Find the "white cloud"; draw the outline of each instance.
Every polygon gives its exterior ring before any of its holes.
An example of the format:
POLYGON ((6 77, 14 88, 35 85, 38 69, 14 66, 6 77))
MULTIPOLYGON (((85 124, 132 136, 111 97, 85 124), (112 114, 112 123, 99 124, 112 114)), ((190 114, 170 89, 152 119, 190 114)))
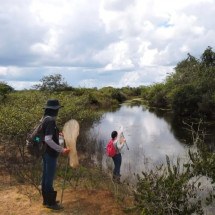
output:
POLYGON ((122 41, 115 44, 111 44, 107 51, 109 52, 108 55, 110 57, 109 62, 111 62, 112 63, 108 63, 105 67, 105 70, 112 70, 121 69, 121 70, 125 69, 129 69, 133 67, 133 64, 131 59, 130 58, 129 47, 127 43, 123 41, 122 41))
POLYGON ((79 86, 87 88, 91 88, 96 86, 96 80, 94 79, 83 79, 85 80, 81 80, 79 83, 79 86))
POLYGON ((75 0, 71 1, 65 0, 22 0, 18 2, 14 0, 6 1, 0 0, 1 5, 0 12, 0 79, 7 81, 30 81, 37 82, 44 75, 58 72, 65 75, 71 84, 77 83, 89 86, 102 86, 114 83, 114 76, 121 80, 121 84, 136 86, 142 83, 153 83, 164 78, 169 68, 173 68, 178 62, 185 58, 188 52, 197 57, 209 46, 215 48, 215 22, 213 18, 215 7, 215 0, 162 0, 96 0, 92 1, 84 0, 75 0))
POLYGON ((33 82, 19 81, 8 81, 7 83, 15 89, 18 90, 28 89, 33 88, 31 87, 37 84, 39 84, 39 82, 33 82))
POLYGON ((126 72, 123 76, 119 83, 119 86, 128 86, 128 85, 132 86, 136 85, 137 81, 138 83, 139 81, 141 77, 141 76, 140 72, 126 72))
POLYGON ((0 77, 3 77, 7 75, 7 71, 8 72, 6 67, 0 67, 0 77))
POLYGON ((13 66, 11 67, 1 67, 0 70, 0 77, 4 78, 5 77, 9 74, 15 78, 19 77, 21 74, 21 69, 17 67, 13 67, 13 66))

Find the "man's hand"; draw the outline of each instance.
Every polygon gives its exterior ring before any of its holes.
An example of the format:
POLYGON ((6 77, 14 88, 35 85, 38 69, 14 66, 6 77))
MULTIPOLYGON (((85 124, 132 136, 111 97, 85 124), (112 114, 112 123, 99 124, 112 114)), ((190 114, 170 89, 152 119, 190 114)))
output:
POLYGON ((120 144, 124 144, 126 141, 126 140, 122 135, 120 138, 120 144))
POLYGON ((63 155, 65 155, 69 154, 70 150, 69 148, 64 148, 62 152, 63 155))

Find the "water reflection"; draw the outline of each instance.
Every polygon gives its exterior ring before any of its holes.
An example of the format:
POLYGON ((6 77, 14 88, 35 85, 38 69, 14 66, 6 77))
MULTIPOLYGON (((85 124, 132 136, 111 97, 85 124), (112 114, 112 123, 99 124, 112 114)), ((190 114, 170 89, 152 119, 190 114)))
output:
POLYGON ((132 106, 134 107, 124 105, 120 109, 115 112, 109 112, 103 115, 103 116, 99 123, 95 124, 91 130, 91 135, 95 138, 96 135, 97 146, 98 145, 103 148, 102 153, 103 157, 99 159, 102 164, 103 168, 108 169, 112 166, 112 160, 105 155, 105 151, 104 149, 106 144, 110 138, 110 135, 113 130, 119 130, 120 126, 124 126, 124 134, 127 140, 129 150, 127 150, 125 146, 122 153, 122 163, 121 172, 124 178, 129 178, 133 177, 133 173, 141 173, 142 170, 146 168, 151 168, 155 165, 162 163, 165 159, 167 154, 174 161, 178 156, 185 157, 186 153, 186 148, 184 144, 174 137, 170 123, 169 123, 161 117, 157 117, 154 113, 150 112, 142 106, 132 106))

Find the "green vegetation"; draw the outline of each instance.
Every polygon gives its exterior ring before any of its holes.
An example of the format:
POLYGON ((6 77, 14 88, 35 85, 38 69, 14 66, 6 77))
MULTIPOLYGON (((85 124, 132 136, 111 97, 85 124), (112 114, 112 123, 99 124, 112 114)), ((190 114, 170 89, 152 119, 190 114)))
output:
MULTIPOLYGON (((43 108, 47 100, 47 99, 54 98, 59 100, 64 107, 60 111, 57 119, 60 130, 65 122, 72 118, 78 120, 82 129, 79 138, 78 150, 84 153, 88 151, 89 155, 91 151, 96 149, 93 142, 90 148, 87 143, 86 134, 92 123, 99 119, 105 109, 109 108, 110 109, 117 108, 120 103, 130 97, 120 89, 116 89, 109 87, 98 89, 75 88, 69 87, 63 81, 61 76, 59 74, 43 78, 39 90, 33 90, 15 91, 5 83, 2 83, 0 87, 4 99, 0 101, 0 151, 1 155, 0 162, 0 167, 5 171, 17 179, 18 182, 23 183, 31 183, 37 190, 40 180, 41 164, 39 160, 36 161, 28 155, 25 145, 25 141, 27 134, 42 116, 44 112, 43 108), (53 90, 56 86, 57 91, 53 90)), ((132 91, 129 88, 127 92, 132 91)))
POLYGON ((1 102, 7 97, 7 93, 8 94, 11 92, 15 90, 10 86, 4 82, 0 82, 0 102, 1 102))
POLYGON ((195 186, 196 182, 188 183, 193 176, 192 171, 188 168, 181 170, 179 159, 176 165, 172 164, 171 166, 168 156, 167 159, 167 167, 160 166, 154 171, 147 172, 143 172, 141 178, 139 175, 138 178, 137 189, 135 193, 136 207, 142 214, 149 214, 153 215, 156 214, 160 215, 169 214, 191 214, 195 212, 198 214, 203 214, 202 212, 201 201, 189 201, 192 199, 197 199, 197 195, 196 193, 197 189, 195 186))
POLYGON ((195 117, 205 117, 209 118, 214 117, 215 103, 215 52, 213 52, 211 47, 208 47, 203 53, 199 59, 189 54, 187 58, 178 63, 175 69, 175 72, 169 75, 166 79, 164 83, 159 83, 152 85, 148 87, 142 87, 141 95, 144 99, 148 101, 148 105, 152 107, 160 108, 173 109, 174 114, 182 116, 195 117))
POLYGON ((136 188, 134 191, 135 203, 135 211, 137 211, 141 214, 148 215, 152 215, 156 214, 160 215, 173 214, 183 215, 198 214, 206 214, 203 208, 215 201, 215 176, 214 172, 215 158, 214 152, 209 151, 204 142, 205 133, 201 130, 202 122, 200 121, 197 126, 198 133, 192 128, 197 125, 187 125, 191 133, 192 141, 195 147, 189 149, 189 159, 187 162, 181 163, 178 157, 176 164, 170 161, 168 156, 166 156, 166 165, 163 164, 150 171, 142 171, 142 176, 138 175, 138 180, 136 188), (211 186, 211 190, 204 186, 209 182, 211 186))
POLYGON ((70 86, 64 81, 63 77, 59 74, 57 74, 48 76, 43 77, 40 81, 43 83, 36 85, 34 85, 33 88, 43 91, 48 91, 52 92, 56 91, 60 91, 72 89, 72 87, 68 87, 70 86))

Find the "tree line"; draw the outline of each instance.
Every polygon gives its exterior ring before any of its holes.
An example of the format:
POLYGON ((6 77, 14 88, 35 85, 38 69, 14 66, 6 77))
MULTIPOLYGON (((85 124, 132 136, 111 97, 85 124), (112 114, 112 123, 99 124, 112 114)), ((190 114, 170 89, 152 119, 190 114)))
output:
POLYGON ((152 85, 148 87, 142 87, 141 95, 144 99, 148 101, 148 105, 152 107, 161 108, 168 108, 172 110, 176 115, 192 117, 203 117, 209 118, 214 117, 215 103, 215 53, 211 47, 207 47, 199 59, 195 57, 190 54, 188 54, 187 58, 181 61, 177 64, 173 73, 169 75, 163 83, 157 83, 152 85))
MULTIPOLYGON (((130 87, 126 86, 121 88, 105 87, 100 89, 94 88, 89 89, 85 88, 75 88, 69 85, 60 74, 56 74, 44 77, 41 79, 39 84, 32 86, 32 90, 37 90, 47 92, 53 92, 70 91, 77 95, 88 94, 92 104, 97 105, 101 104, 103 102, 99 94, 105 94, 118 101, 119 102, 123 102, 128 99, 135 97, 141 97, 149 107, 168 109, 170 109, 177 115, 188 117, 214 118, 215 102, 215 53, 209 45, 202 54, 199 59, 188 53, 187 58, 179 62, 175 67, 175 71, 167 76, 164 82, 160 83, 156 83, 149 86, 130 87)), ((14 92, 14 89, 5 82, 0 82, 0 102, 4 100, 10 92, 14 92)))

